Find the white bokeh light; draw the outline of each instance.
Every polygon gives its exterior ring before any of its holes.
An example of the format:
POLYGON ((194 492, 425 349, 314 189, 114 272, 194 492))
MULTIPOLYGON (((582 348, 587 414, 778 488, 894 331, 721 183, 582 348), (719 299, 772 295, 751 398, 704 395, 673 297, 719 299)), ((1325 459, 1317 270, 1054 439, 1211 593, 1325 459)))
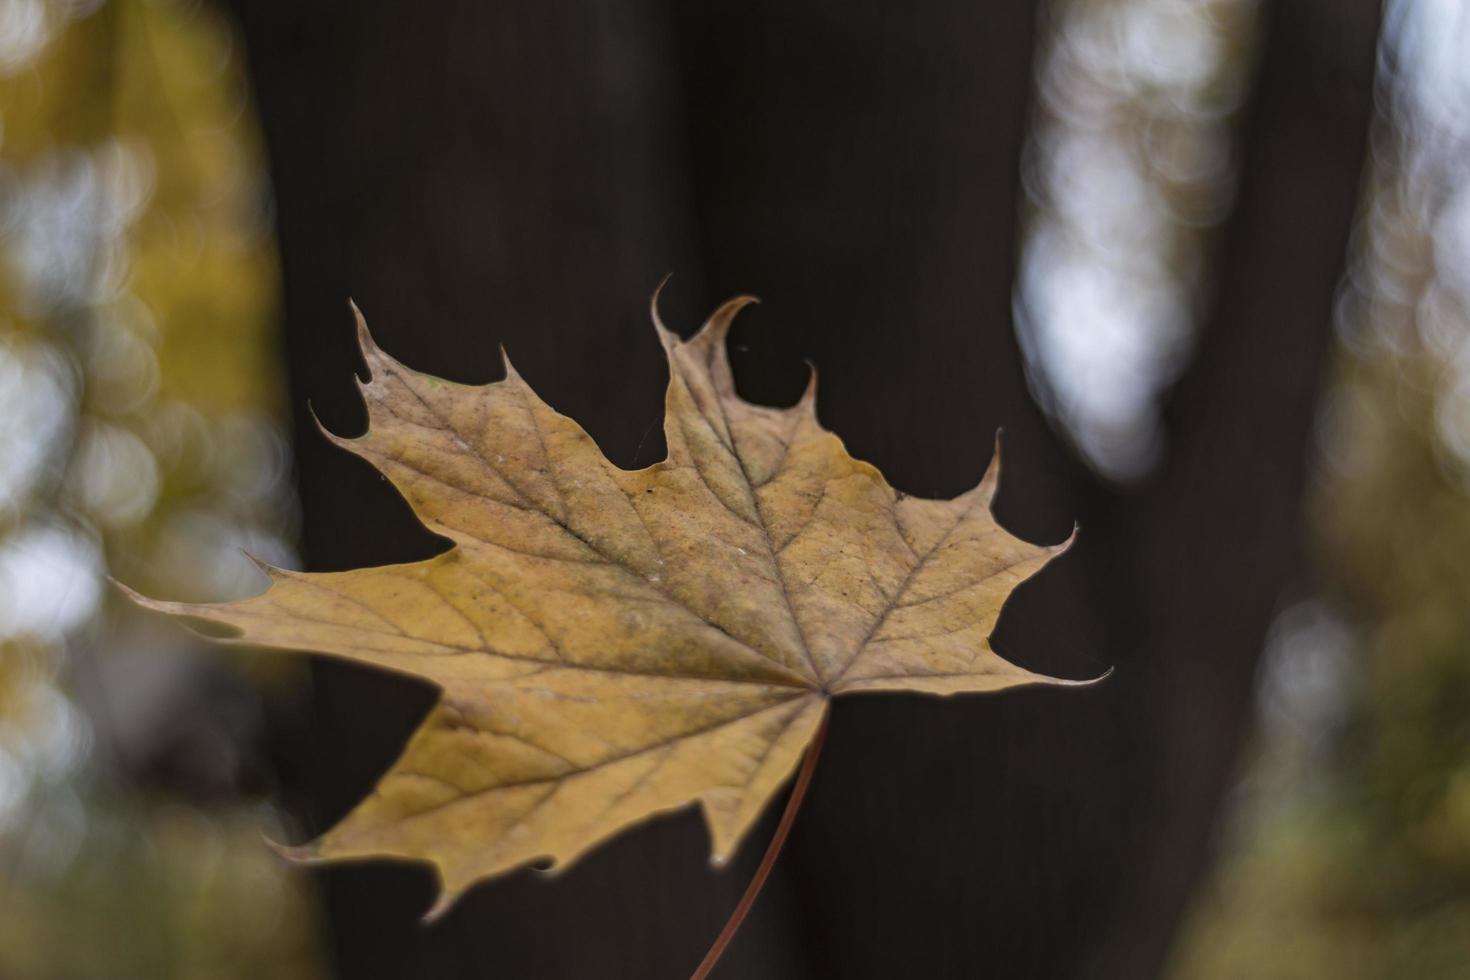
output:
POLYGON ((0 639, 29 636, 57 642, 92 616, 101 600, 103 564, 100 548, 88 538, 59 524, 25 527, 0 539, 0 639))
POLYGON ((75 398, 75 377, 62 356, 48 346, 10 342, 0 339, 0 461, 0 514, 16 512, 50 467, 58 466, 58 446, 62 446, 72 422, 72 408, 75 398))
POLYGON ((1034 127, 1028 189, 1032 211, 1025 235, 1014 313, 1034 392, 1096 469, 1115 480, 1130 480, 1146 473, 1161 452, 1156 404, 1158 394, 1176 375, 1188 353, 1194 332, 1193 309, 1204 228, 1220 218, 1231 179, 1224 123, 1239 94, 1228 67, 1238 62, 1229 47, 1252 5, 1247 0, 1072 0, 1062 6, 1057 30, 1039 71, 1040 110, 1034 127))

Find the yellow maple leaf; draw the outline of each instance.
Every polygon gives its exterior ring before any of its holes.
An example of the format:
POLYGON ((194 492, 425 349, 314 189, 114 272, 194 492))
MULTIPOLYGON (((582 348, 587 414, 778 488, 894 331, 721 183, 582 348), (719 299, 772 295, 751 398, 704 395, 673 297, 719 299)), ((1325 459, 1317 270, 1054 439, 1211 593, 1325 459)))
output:
POLYGON ((455 545, 431 560, 337 573, 302 573, 267 567, 272 584, 261 596, 224 604, 184 604, 133 597, 148 608, 227 626, 235 643, 323 652, 436 683, 443 695, 374 792, 333 829, 293 854, 310 860, 388 856, 431 861, 441 877, 440 912, 474 882, 540 860, 562 868, 602 840, 649 815, 700 801, 711 832, 714 861, 724 862, 812 743, 833 696, 866 691, 981 692, 1034 683, 1073 684, 1023 670, 995 654, 988 639, 1008 593, 1066 546, 1031 545, 1003 531, 989 510, 998 480, 998 453, 978 487, 950 501, 900 494, 816 420, 814 385, 789 409, 751 405, 736 394, 725 350, 727 328, 749 297, 729 301, 686 343, 653 318, 669 359, 665 461, 632 472, 611 464, 581 427, 544 404, 508 362, 504 381, 471 387, 411 371, 377 348, 358 313, 358 329, 371 380, 361 386, 371 423, 361 438, 328 437, 371 462, 395 484, 427 526, 455 545))

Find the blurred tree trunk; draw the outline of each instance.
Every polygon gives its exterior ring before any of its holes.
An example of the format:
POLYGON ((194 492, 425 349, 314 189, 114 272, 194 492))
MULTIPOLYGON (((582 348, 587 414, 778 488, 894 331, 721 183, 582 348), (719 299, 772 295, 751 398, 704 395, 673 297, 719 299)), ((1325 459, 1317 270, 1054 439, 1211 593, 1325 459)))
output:
MULTIPOLYGON (((999 513, 1030 539, 1060 540, 1080 518, 1086 531, 1074 554, 1016 596, 997 644, 1025 666, 1076 677, 1118 668, 1098 689, 939 700, 875 696, 840 703, 812 793, 775 877, 724 964, 723 976, 1146 977, 1157 971, 1191 886, 1206 865, 1212 826, 1248 716, 1255 662, 1276 603, 1296 568, 1307 441, 1364 156, 1379 8, 1373 0, 1269 5, 1258 87, 1243 117, 1240 197, 1219 251, 1218 292, 1195 361, 1168 401, 1169 457, 1142 490, 1122 495, 1096 482, 1054 436, 1028 396, 1011 321, 1021 157, 1038 13, 1032 5, 928 2, 882 8, 830 0, 412 5, 373 0, 342 9, 298 0, 238 2, 271 157, 285 279, 285 351, 297 408, 298 465, 309 567, 327 569, 420 558, 441 548, 370 468, 321 441, 304 410, 308 397, 330 429, 356 433, 364 420, 349 374, 358 367, 344 299, 355 296, 384 347, 415 367, 468 382, 494 378, 500 341, 548 402, 582 422, 617 463, 659 459, 663 366, 643 308, 661 275, 676 272, 664 316, 690 329, 714 301, 747 289, 766 299, 733 334, 740 387, 756 400, 792 400, 804 381, 803 355, 821 365, 823 419, 904 491, 951 496, 979 478, 997 425, 1006 425, 1009 459, 999 513)), ((688 811, 625 835, 549 886, 528 872, 476 889, 437 927, 417 926, 433 885, 426 870, 379 862, 321 873, 342 977, 685 976, 714 936, 763 848, 771 816, 728 872, 709 871, 700 821, 688 811)), ((400 680, 324 663, 316 667, 315 753, 304 772, 308 820, 320 831, 369 790, 433 695, 400 680)))

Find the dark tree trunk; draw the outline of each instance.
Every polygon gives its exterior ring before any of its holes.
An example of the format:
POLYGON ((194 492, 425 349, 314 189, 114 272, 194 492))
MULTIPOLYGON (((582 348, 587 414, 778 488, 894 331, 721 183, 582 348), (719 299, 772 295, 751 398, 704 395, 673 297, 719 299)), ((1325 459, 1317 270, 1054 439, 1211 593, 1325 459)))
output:
MULTIPOLYGON (((1087 532, 1072 555, 1020 592, 1001 625, 997 644, 1023 665, 1076 677, 1116 664, 1118 674, 1097 689, 941 700, 877 696, 838 703, 824 760, 777 874, 723 965, 723 976, 1147 977, 1157 970, 1191 885, 1205 866, 1211 827, 1248 714, 1255 659, 1279 596, 1296 566, 1305 451, 1366 140, 1377 11, 1375 0, 1271 5, 1259 87, 1243 121, 1243 186, 1220 256, 1219 293, 1194 364, 1168 403, 1169 458, 1142 491, 1122 496, 1093 481, 1051 432, 1027 394, 1010 318, 1021 150, 1030 96, 1036 11, 1029 3, 861 5, 836 0, 413 5, 376 0, 344 8, 299 0, 239 0, 276 189, 306 555, 318 570, 414 559, 442 548, 368 466, 327 445, 309 424, 306 401, 338 432, 362 428, 346 296, 357 298, 383 346, 416 368, 471 382, 493 378, 501 341, 548 402, 582 422, 619 464, 658 459, 663 367, 643 306, 660 276, 675 271, 665 319, 691 328, 712 302, 743 290, 766 299, 734 332, 740 386, 757 401, 795 398, 808 356, 821 366, 823 420, 905 491, 953 495, 979 478, 997 425, 1007 427, 1008 462, 1001 519, 1030 539, 1061 540, 1079 518, 1087 532)), ((689 811, 622 836, 551 885, 525 872, 474 890, 441 925, 420 928, 432 881, 424 869, 370 863, 321 873, 341 977, 680 977, 692 969, 744 885, 772 818, 727 872, 709 871, 700 821, 689 811)), ((319 831, 367 792, 433 695, 382 675, 318 664, 307 818, 319 831)))

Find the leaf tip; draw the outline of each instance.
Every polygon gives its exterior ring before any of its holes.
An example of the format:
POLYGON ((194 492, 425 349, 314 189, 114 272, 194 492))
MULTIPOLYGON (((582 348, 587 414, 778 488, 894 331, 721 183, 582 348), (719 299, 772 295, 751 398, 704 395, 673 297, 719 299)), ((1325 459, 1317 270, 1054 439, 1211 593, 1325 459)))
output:
POLYGON ((1101 674, 1089 678, 1073 679, 1046 677, 1046 683, 1053 686, 1083 688, 1098 685, 1107 680, 1116 672, 1116 665, 1106 668, 1101 674))
POLYGON ((1076 680, 1069 680, 1059 681, 1059 683, 1065 686, 1080 687, 1089 687, 1100 684, 1109 679, 1116 671, 1116 665, 1109 667, 1099 675, 1095 677, 1076 680))
POLYGON ((175 615, 178 611, 177 604, 148 597, 130 587, 114 577, 109 575, 106 580, 130 602, 140 608, 167 615, 175 615))
POLYGON ((816 363, 810 358, 803 358, 804 362, 808 368, 809 372, 808 382, 797 405, 804 410, 809 411, 814 418, 818 383, 818 369, 816 363))
POLYGON ((499 344, 498 348, 504 373, 503 383, 509 383, 513 386, 527 386, 523 376, 514 365, 504 344, 499 344))
POLYGON ((748 306, 760 304, 759 298, 750 294, 742 294, 725 301, 712 313, 701 329, 698 336, 703 336, 708 332, 712 340, 722 340, 738 313, 748 306))
POLYGON ((275 840, 263 832, 260 839, 266 846, 284 860, 297 865, 309 865, 321 862, 323 860, 316 842, 310 842, 299 845, 288 845, 275 840))
POLYGON ((456 902, 459 896, 459 892, 453 892, 441 887, 438 896, 428 910, 421 916, 420 921, 423 926, 430 926, 436 924, 449 912, 456 902))
POLYGON ((659 304, 662 293, 674 274, 670 272, 664 275, 653 292, 650 301, 650 313, 651 319, 662 342, 667 346, 669 342, 674 336, 664 323, 659 310, 659 304))
POLYGON ((150 601, 145 597, 113 576, 108 575, 105 580, 112 586, 123 594, 127 598, 140 604, 145 604, 150 601))
POLYGON ((258 569, 263 572, 274 581, 278 576, 279 568, 270 564, 252 553, 243 547, 238 547, 237 550, 258 569))
MULTIPOLYGON (((316 412, 313 404, 308 400, 306 405, 309 417, 321 435, 333 444, 345 449, 349 449, 349 443, 353 441, 349 438, 338 435, 325 426, 316 412)), ((358 384, 361 388, 361 380, 358 384)))
POLYGON ((360 351, 363 356, 367 373, 365 378, 360 378, 359 382, 372 382, 374 375, 374 366, 387 358, 373 338, 369 329, 364 315, 355 302, 349 298, 348 303, 354 318, 356 335, 360 351))
POLYGON ((360 344, 365 348, 374 346, 363 312, 353 299, 349 297, 348 304, 354 319, 355 330, 360 344))
POLYGON ((1060 555, 1069 550, 1074 545, 1080 534, 1080 521, 1074 521, 1073 529, 1066 539, 1055 545, 1050 546, 1048 550, 1054 555, 1060 555))
POLYGON ((993 503, 998 492, 1001 475, 1002 457, 1002 449, 1004 429, 998 426, 995 436, 992 453, 985 471, 976 489, 983 496, 987 504, 993 503))
POLYGON ((686 344, 710 347, 719 347, 723 357, 723 344, 736 316, 746 307, 760 303, 759 297, 749 294, 741 294, 727 300, 714 310, 694 336, 686 344))

